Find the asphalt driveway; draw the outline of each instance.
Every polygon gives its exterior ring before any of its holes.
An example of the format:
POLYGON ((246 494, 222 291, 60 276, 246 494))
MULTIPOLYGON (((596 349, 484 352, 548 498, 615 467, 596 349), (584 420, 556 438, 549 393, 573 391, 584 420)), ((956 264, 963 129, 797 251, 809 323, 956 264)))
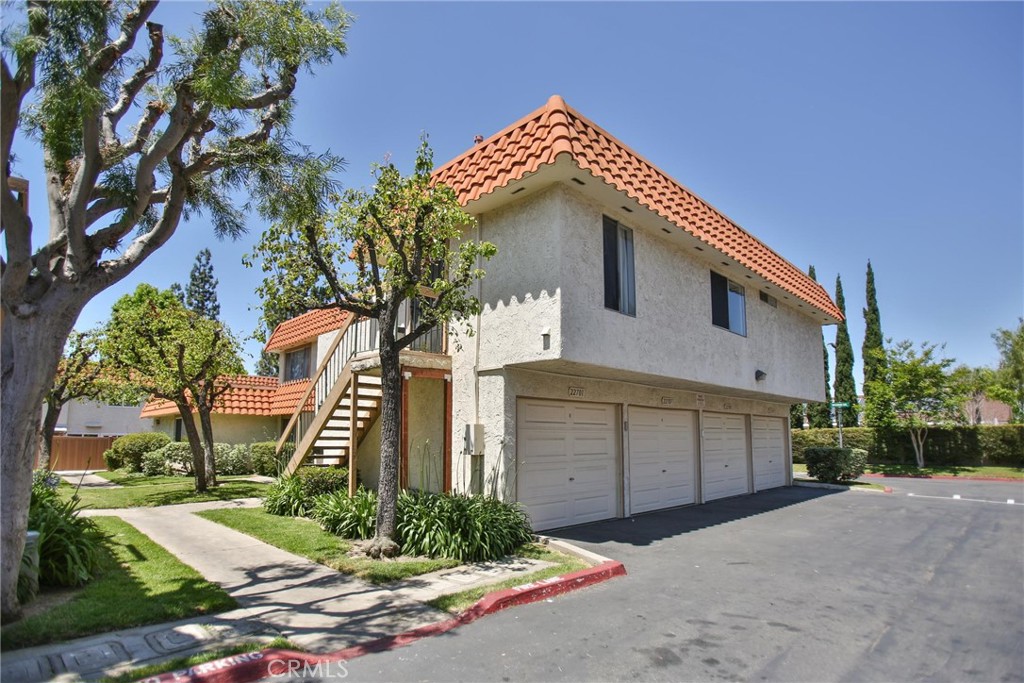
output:
POLYGON ((561 536, 625 564, 630 575, 546 602, 507 610, 441 636, 347 663, 348 680, 580 681, 629 680, 697 681, 718 680, 795 681, 1024 681, 1024 484, 966 483, 954 494, 946 483, 915 481, 891 494, 792 488, 567 530, 561 536))

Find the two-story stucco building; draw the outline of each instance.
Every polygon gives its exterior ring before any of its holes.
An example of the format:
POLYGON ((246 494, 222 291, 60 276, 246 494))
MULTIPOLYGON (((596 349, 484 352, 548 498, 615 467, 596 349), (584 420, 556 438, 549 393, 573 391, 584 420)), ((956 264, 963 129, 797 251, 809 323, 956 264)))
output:
MULTIPOLYGON (((450 338, 406 354, 404 404, 409 425, 442 422, 435 432, 443 443, 444 473, 437 487, 489 492, 523 503, 538 530, 708 501, 791 483, 788 413, 791 403, 823 400, 821 326, 839 322, 842 315, 821 286, 701 199, 555 96, 545 105, 436 170, 435 179, 452 187, 477 222, 467 237, 494 243, 498 248, 475 292, 484 305, 470 338, 450 329, 450 338), (445 386, 416 397, 416 379, 443 380, 445 386)), ((331 372, 327 356, 311 375, 324 381, 315 405, 329 408, 307 438, 310 449, 331 430, 346 447, 333 453, 356 464, 363 476, 375 463, 371 433, 378 403, 363 397, 357 377, 373 375, 373 350, 352 344, 335 359, 331 372)), ((406 471, 415 445, 403 435, 403 466, 406 471)), ((360 321, 339 331, 345 336, 372 321, 360 321)))

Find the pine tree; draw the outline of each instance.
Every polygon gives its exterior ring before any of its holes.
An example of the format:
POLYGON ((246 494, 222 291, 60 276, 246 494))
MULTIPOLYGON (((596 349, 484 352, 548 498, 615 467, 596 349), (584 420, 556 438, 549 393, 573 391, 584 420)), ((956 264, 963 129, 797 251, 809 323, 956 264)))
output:
POLYGON ((790 425, 791 429, 802 429, 804 425, 804 419, 805 411, 807 408, 807 404, 799 403, 791 405, 790 416, 790 425))
POLYGON ((877 301, 874 275, 870 259, 867 264, 866 281, 866 306, 863 310, 865 325, 865 334, 862 349, 863 373, 865 399, 870 392, 871 382, 881 379, 884 372, 884 349, 879 310, 877 301))
MULTIPOLYGON (((831 400, 829 358, 823 335, 822 335, 824 386, 825 390, 824 395, 825 398, 823 403, 811 403, 807 405, 807 415, 808 423, 810 428, 830 428, 831 424, 829 404, 831 400)), ((816 280, 815 268, 812 264, 807 271, 812 280, 816 280)))
POLYGON ((255 373, 258 376, 273 377, 279 377, 279 359, 277 354, 271 352, 263 351, 255 368, 255 373))
POLYGON ((220 312, 220 307, 217 297, 216 288, 219 283, 213 274, 210 249, 203 249, 197 255, 195 263, 191 271, 189 283, 185 291, 185 303, 188 308, 203 317, 212 320, 217 320, 220 312))
POLYGON ((844 316, 844 320, 837 327, 835 344, 836 360, 836 371, 834 385, 834 395, 836 403, 849 403, 849 408, 843 408, 843 420, 844 426, 857 426, 858 422, 857 408, 858 402, 853 370, 854 359, 852 346, 845 317, 846 313, 845 302, 841 281, 841 277, 837 275, 836 286, 836 304, 844 316))

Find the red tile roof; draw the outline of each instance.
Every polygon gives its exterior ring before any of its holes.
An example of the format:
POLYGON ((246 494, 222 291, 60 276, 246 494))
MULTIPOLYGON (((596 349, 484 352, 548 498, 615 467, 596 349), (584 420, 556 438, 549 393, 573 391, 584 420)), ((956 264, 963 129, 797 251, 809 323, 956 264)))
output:
POLYGON ((565 103, 561 97, 554 95, 545 105, 437 169, 432 177, 454 188, 463 206, 556 161, 560 155, 568 155, 580 168, 589 172, 704 243, 733 259, 771 283, 837 320, 842 320, 843 316, 824 288, 695 194, 680 184, 565 103))
POLYGON ((265 351, 282 351, 294 348, 315 340, 319 335, 339 329, 349 313, 335 308, 326 309, 314 309, 279 324, 272 333, 265 347, 265 351))
MULTIPOLYGON (((230 384, 230 388, 221 396, 213 410, 213 414, 251 415, 256 416, 290 415, 309 384, 309 380, 302 380, 280 384, 276 377, 234 376, 220 379, 230 384)), ((150 418, 177 415, 179 411, 173 402, 161 399, 150 399, 144 406, 140 414, 140 418, 150 418)), ((311 409, 312 398, 308 403, 311 409)))

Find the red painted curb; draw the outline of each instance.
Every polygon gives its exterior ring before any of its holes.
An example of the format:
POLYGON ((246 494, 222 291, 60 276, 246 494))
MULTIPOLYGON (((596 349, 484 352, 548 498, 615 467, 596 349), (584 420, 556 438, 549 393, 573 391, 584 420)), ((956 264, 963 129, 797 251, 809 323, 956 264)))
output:
POLYGON ((906 475, 875 473, 867 473, 860 476, 867 478, 897 478, 920 479, 938 479, 959 480, 1009 482, 1011 483, 1018 482, 1024 483, 1024 479, 1019 478, 997 477, 979 477, 968 475, 959 476, 955 475, 906 475))
POLYGON ((462 614, 444 621, 321 655, 274 649, 236 655, 198 665, 187 670, 170 672, 143 679, 139 683, 242 683, 291 673, 325 677, 331 674, 348 676, 343 663, 367 654, 386 651, 410 644, 420 639, 441 634, 490 614, 515 606, 535 602, 627 574, 624 565, 616 561, 607 561, 593 567, 508 589, 499 590, 485 596, 462 614))

